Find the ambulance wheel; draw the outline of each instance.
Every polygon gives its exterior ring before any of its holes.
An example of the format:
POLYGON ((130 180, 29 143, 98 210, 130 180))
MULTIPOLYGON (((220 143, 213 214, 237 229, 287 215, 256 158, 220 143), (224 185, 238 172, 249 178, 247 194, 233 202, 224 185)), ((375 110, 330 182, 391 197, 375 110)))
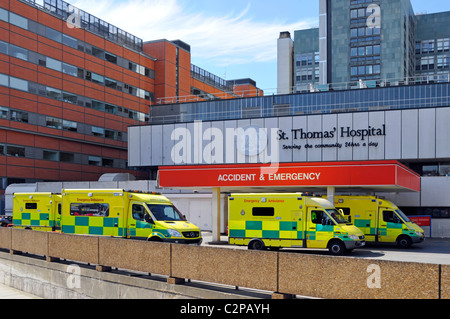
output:
POLYGON ((343 243, 341 241, 337 240, 332 240, 328 245, 329 252, 333 255, 338 256, 343 255, 345 252, 345 247, 343 243))
POLYGON ((408 248, 412 245, 412 241, 410 237, 408 236, 399 236, 397 240, 397 246, 401 248, 408 248))
POLYGON ((250 241, 248 245, 248 249, 251 250, 265 250, 265 246, 263 241, 258 239, 256 239, 251 241, 250 241))

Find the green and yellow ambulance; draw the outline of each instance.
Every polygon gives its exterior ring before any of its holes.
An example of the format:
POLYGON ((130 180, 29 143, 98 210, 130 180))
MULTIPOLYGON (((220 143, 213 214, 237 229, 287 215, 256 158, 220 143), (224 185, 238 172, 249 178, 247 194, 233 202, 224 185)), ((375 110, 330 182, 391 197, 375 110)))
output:
POLYGON ((400 247, 405 248, 409 247, 414 243, 419 243, 424 241, 424 231, 421 227, 414 223, 391 201, 373 196, 335 196, 335 206, 342 211, 349 221, 361 230, 365 235, 367 242, 382 243, 395 243, 400 247))
POLYGON ((306 196, 300 193, 270 194, 231 194, 228 199, 229 215, 228 225, 229 229, 229 244, 234 245, 246 246, 250 249, 257 249, 295 247, 317 249, 328 249, 331 254, 341 255, 354 249, 365 245, 365 240, 363 232, 347 221, 330 202, 322 198, 306 196))
POLYGON ((82 189, 78 190, 71 189, 62 190, 62 205, 61 228, 62 233, 73 234, 111 236, 165 242, 189 244, 201 244, 202 240, 200 229, 195 225, 189 222, 185 218, 165 196, 155 193, 145 193, 134 191, 125 191, 121 189, 82 189))
POLYGON ((45 193, 15 193, 13 196, 13 227, 21 229, 30 229, 38 231, 56 231, 60 230, 61 208, 61 204, 62 198, 61 194, 45 193))

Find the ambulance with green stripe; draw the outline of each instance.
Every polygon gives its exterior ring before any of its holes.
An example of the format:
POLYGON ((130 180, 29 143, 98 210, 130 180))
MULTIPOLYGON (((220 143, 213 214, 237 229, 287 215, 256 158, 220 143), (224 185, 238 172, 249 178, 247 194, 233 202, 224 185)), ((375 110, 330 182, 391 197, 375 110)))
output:
POLYGON ((15 193, 13 196, 13 227, 21 229, 30 229, 38 231, 56 231, 60 230, 61 206, 62 197, 60 194, 46 193, 15 193))
POLYGON ((335 206, 342 211, 349 220, 365 234, 367 242, 384 243, 396 243, 399 247, 406 248, 410 247, 414 243, 419 243, 424 241, 424 230, 419 226, 411 221, 395 204, 390 201, 372 196, 335 196, 335 206))
POLYGON ((365 245, 364 233, 356 227, 347 221, 339 211, 327 200, 317 197, 312 197, 297 193, 285 193, 283 194, 231 194, 228 200, 229 212, 229 243, 233 245, 247 246, 251 249, 262 250, 266 248, 273 249, 288 247, 295 247, 317 249, 328 249, 332 255, 341 255, 354 249, 365 245))
POLYGON ((126 191, 122 189, 82 190, 67 189, 62 191, 62 203, 61 232, 69 234, 95 235, 142 239, 153 241, 189 244, 201 244, 202 240, 200 229, 195 225, 187 221, 171 202, 168 198, 156 193, 145 193, 134 191, 126 191))

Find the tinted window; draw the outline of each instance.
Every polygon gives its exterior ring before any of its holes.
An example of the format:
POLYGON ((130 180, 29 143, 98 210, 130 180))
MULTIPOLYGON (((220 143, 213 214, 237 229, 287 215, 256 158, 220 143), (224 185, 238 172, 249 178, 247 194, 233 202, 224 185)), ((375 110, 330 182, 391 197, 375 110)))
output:
POLYGON ((252 215, 255 216, 267 217, 274 216, 275 214, 275 209, 272 207, 253 207, 252 210, 252 215))

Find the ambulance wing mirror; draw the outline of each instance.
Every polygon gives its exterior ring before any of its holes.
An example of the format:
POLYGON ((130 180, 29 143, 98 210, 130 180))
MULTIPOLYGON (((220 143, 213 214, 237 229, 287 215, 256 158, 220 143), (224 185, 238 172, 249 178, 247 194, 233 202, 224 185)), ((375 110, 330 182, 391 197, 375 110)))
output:
POLYGON ((154 224, 154 222, 150 215, 147 213, 145 213, 144 218, 144 219, 147 223, 154 224))

